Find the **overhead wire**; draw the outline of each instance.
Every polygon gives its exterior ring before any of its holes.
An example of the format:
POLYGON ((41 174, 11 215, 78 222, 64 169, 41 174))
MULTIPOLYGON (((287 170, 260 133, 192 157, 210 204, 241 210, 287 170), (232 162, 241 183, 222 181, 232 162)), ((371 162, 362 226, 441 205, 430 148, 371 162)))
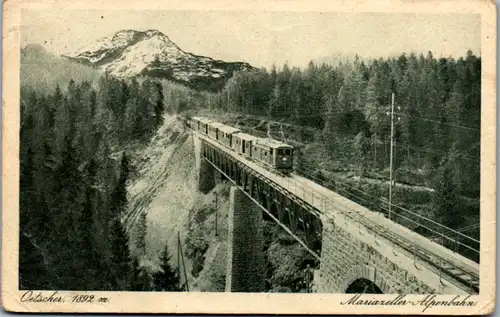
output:
MULTIPOLYGON (((411 145, 405 143, 399 142, 397 144, 403 145, 418 151, 424 152, 444 155, 448 155, 449 153, 432 149, 423 148, 411 145)), ((294 118, 321 117, 327 117, 341 113, 344 113, 344 111, 339 111, 337 112, 330 112, 319 114, 309 115, 291 116, 294 118)), ((461 125, 452 125, 434 120, 428 119, 421 117, 415 116, 415 118, 425 119, 431 122, 441 123, 452 126, 472 130, 481 131, 478 129, 461 125)), ((479 157, 467 154, 461 153, 456 153, 460 159, 468 159, 472 161, 479 159, 479 157)), ((382 141, 377 141, 376 144, 387 144, 386 142, 382 141)), ((402 116, 412 117, 408 115, 404 115, 402 116)), ((354 139, 349 142, 354 143, 354 139)))
MULTIPOLYGON (((356 222, 360 223, 360 220, 355 218, 354 215, 358 215, 358 216, 363 218, 364 216, 361 215, 359 211, 351 209, 351 208, 342 203, 338 202, 336 202, 336 211, 339 211, 350 219, 354 220, 356 222), (346 210, 340 210, 339 207, 346 208, 350 212, 346 212, 346 210)), ((429 252, 420 247, 415 245, 409 241, 408 242, 411 248, 416 248, 424 250, 425 252, 429 252)), ((336 216, 330 211, 327 208, 323 211, 335 219, 336 216)), ((318 195, 316 196, 321 198, 319 199, 323 201, 328 200, 323 194, 317 194, 318 195)), ((446 263, 448 263, 453 264, 445 259, 440 259, 440 264, 442 260, 446 263)), ((311 192, 311 198, 314 199, 314 194, 315 193, 311 192)), ((314 202, 315 201, 312 201, 313 207, 316 208, 314 202)), ((299 185, 300 188, 301 186, 304 192, 304 190, 303 185, 299 185)), ((296 180, 295 180, 294 179, 295 187, 297 182, 296 180)), ((368 227, 367 229, 373 230, 373 228, 368 227)), ((372 221, 367 218, 365 219, 370 222, 372 221)), ((242 162, 246 165, 249 165, 245 162, 242 162)), ((457 268, 462 271, 464 270, 457 267, 457 268)), ((438 271, 441 272, 441 267, 438 271)), ((277 184, 281 187, 282 185, 277 184)), ((267 171, 269 173, 273 173, 268 171, 267 171)), ((267 178, 267 177, 263 175, 263 176, 267 178)), ((383 237, 386 235, 382 235, 383 237)), ((476 273, 472 273, 470 274, 474 274, 476 273)), ((386 229, 384 232, 387 231, 386 229)), ((290 180, 287 181, 290 182, 290 180)), ((365 226, 365 224, 362 225, 365 226)), ((374 233, 375 235, 375 230, 374 233)), ((398 244, 399 246, 399 241, 398 244)), ((393 246, 394 248, 394 243, 393 246)))
MULTIPOLYGON (((431 122, 458 128, 470 130, 480 131, 480 129, 472 127, 459 124, 453 124, 436 120, 430 119, 425 117, 406 114, 398 112, 395 112, 394 115, 397 116, 401 116, 411 118, 419 119, 424 121, 431 122)), ((293 114, 287 117, 296 118, 307 118, 324 117, 328 117, 333 116, 339 114, 345 114, 346 110, 338 109, 333 110, 335 111, 329 111, 321 113, 314 114, 308 115, 297 115, 293 114)), ((289 112, 282 111, 281 114, 289 114, 289 112)))
POLYGON ((411 115, 403 114, 398 113, 399 116, 403 116, 406 117, 419 119, 424 121, 438 123, 444 125, 446 125, 452 127, 465 129, 469 130, 480 131, 480 129, 475 128, 467 126, 455 124, 450 124, 445 122, 429 119, 424 117, 416 116, 411 115))
MULTIPOLYGON (((432 149, 428 149, 411 145, 402 142, 394 141, 393 143, 396 147, 397 148, 401 149, 402 148, 409 148, 420 152, 424 152, 437 154, 444 155, 449 155, 449 153, 432 149)), ((480 157, 461 153, 457 153, 457 154, 456 158, 474 162, 478 162, 480 159, 480 157)), ((377 141, 376 144, 390 145, 390 142, 382 141, 377 141)))
MULTIPOLYGON (((456 233, 467 239, 470 239, 471 241, 479 243, 479 240, 473 238, 469 236, 463 234, 458 231, 443 225, 437 222, 419 214, 411 211, 401 206, 391 203, 390 204, 391 206, 399 209, 415 216, 419 218, 430 222, 434 224, 443 229, 448 230, 454 233, 456 233)), ((381 199, 375 196, 360 189, 354 187, 354 186, 347 184, 344 183, 344 185, 348 186, 358 191, 377 199, 381 199)), ((369 201, 368 200, 350 193, 352 195, 369 203, 374 203, 369 201)), ((321 180, 313 175, 310 175, 311 177, 316 179, 316 180, 321 182, 323 183, 325 182, 321 180)), ((314 173, 315 171, 309 169, 308 171, 314 173)), ((390 202, 386 202, 387 205, 390 202)))

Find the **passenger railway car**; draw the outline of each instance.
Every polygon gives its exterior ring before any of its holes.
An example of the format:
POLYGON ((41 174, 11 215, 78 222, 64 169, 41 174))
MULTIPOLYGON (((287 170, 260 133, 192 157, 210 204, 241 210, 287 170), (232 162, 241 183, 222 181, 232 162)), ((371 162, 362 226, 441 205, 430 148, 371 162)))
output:
POLYGON ((293 170, 293 147, 285 143, 270 139, 260 138, 242 132, 238 129, 227 125, 204 118, 198 117, 192 117, 189 123, 192 129, 196 130, 206 135, 217 142, 227 147, 251 160, 287 175, 293 170))
POLYGON ((246 157, 251 158, 252 156, 252 143, 258 140, 258 138, 248 134, 244 133, 241 132, 234 135, 233 140, 233 148, 237 153, 242 154, 246 157))
POLYGON ((204 134, 208 134, 208 128, 210 123, 212 123, 212 121, 205 118, 196 117, 192 117, 194 118, 191 118, 191 128, 192 128, 201 132, 204 134))
POLYGON ((219 128, 224 125, 222 123, 214 122, 210 122, 208 125, 208 136, 213 139, 216 140, 218 140, 219 128))
POLYGON ((234 137, 234 135, 239 133, 242 131, 238 129, 227 125, 221 125, 218 129, 218 138, 217 140, 221 143, 231 148, 233 147, 234 137))
POLYGON ((193 129, 199 131, 199 127, 201 118, 197 117, 192 117, 188 119, 188 126, 193 129))

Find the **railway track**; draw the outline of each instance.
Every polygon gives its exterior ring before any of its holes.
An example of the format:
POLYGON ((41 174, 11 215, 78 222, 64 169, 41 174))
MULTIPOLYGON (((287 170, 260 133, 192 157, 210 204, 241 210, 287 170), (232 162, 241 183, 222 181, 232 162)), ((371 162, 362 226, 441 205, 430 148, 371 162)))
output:
MULTIPOLYGON (((464 291, 470 294, 479 294, 479 271, 466 265, 457 265, 447 258, 440 256, 428 249, 418 245, 413 241, 400 235, 369 219, 356 210, 351 210, 355 212, 340 212, 354 222, 361 224, 369 230, 381 237, 392 243, 408 255, 420 260, 421 263, 440 277, 441 281, 447 280, 460 288, 464 291)), ((301 199, 319 213, 327 216, 314 202, 314 193, 312 197, 313 201, 309 202, 306 198, 292 192, 291 187, 282 184, 278 181, 271 180, 271 182, 301 199)), ((302 184, 301 187, 306 186, 311 193, 315 192, 319 195, 324 197, 335 204, 335 200, 327 198, 314 189, 309 188, 306 184, 302 184)), ((269 171, 261 167, 265 171, 273 174, 280 178, 285 178, 284 174, 269 171)), ((249 167, 249 163, 231 153, 232 156, 249 167)), ((220 148, 227 152, 225 148, 214 141, 207 138, 211 144, 215 144, 220 148)), ((265 175, 256 170, 256 173, 260 174, 265 180, 269 178, 265 175)))
MULTIPOLYGON (((320 191, 319 193, 327 200, 338 207, 342 206, 347 209, 339 212, 356 223, 360 223, 371 231, 396 245, 410 256, 417 258, 431 270, 440 276, 441 279, 453 279, 456 285, 460 285, 462 290, 471 294, 475 294, 479 293, 479 270, 465 264, 457 264, 443 256, 439 256, 428 248, 420 246, 416 242, 393 231, 361 214, 361 212, 340 202, 337 202, 336 199, 327 197, 320 191)), ((335 194, 349 201, 348 199, 338 194, 335 194)), ((312 187, 310 190, 315 191, 312 187)), ((314 182, 306 178, 310 182, 314 182)), ((305 186, 309 187, 305 182, 305 186)), ((332 191, 330 190, 325 188, 325 190, 332 191)))
POLYGON ((436 273, 443 279, 447 279, 452 278, 461 285, 461 289, 471 294, 479 294, 479 272, 459 266, 446 259, 412 243, 403 237, 359 215, 356 217, 351 214, 343 213, 354 221, 362 224, 367 228, 382 237, 394 243, 400 248, 404 250, 409 254, 423 261, 432 270, 436 273))

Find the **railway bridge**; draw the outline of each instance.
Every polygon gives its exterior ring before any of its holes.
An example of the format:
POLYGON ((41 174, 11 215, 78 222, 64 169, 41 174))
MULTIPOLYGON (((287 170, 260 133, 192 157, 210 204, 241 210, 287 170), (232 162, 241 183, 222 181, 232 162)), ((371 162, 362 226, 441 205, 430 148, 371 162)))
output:
POLYGON ((479 264, 411 230, 388 219, 384 215, 369 210, 308 179, 293 174, 287 177, 272 172, 238 154, 197 131, 192 131, 199 175, 199 189, 206 193, 214 187, 217 173, 233 183, 230 194, 230 203, 228 236, 229 240, 226 290, 233 292, 256 292, 263 291, 265 275, 265 262, 263 250, 263 217, 269 217, 276 221, 320 262, 319 269, 314 272, 313 287, 315 292, 336 293, 350 292, 357 283, 368 281, 376 285, 376 292, 385 293, 426 294, 477 294, 479 290, 479 264))

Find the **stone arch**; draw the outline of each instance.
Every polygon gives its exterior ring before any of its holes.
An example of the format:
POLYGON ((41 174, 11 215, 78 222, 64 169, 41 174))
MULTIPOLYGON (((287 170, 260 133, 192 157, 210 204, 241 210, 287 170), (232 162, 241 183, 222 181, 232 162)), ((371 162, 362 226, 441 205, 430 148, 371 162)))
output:
POLYGON ((377 285, 371 281, 364 278, 360 278, 356 280, 345 290, 345 293, 350 293, 348 294, 357 293, 377 294, 381 294, 383 293, 377 285))
POLYGON ((344 279, 343 283, 340 284, 340 289, 342 293, 345 293, 349 287, 352 283, 359 279, 364 279, 368 280, 372 282, 385 294, 393 294, 395 293, 389 285, 381 275, 377 273, 376 268, 369 267, 365 265, 357 265, 351 269, 346 275, 344 279))

